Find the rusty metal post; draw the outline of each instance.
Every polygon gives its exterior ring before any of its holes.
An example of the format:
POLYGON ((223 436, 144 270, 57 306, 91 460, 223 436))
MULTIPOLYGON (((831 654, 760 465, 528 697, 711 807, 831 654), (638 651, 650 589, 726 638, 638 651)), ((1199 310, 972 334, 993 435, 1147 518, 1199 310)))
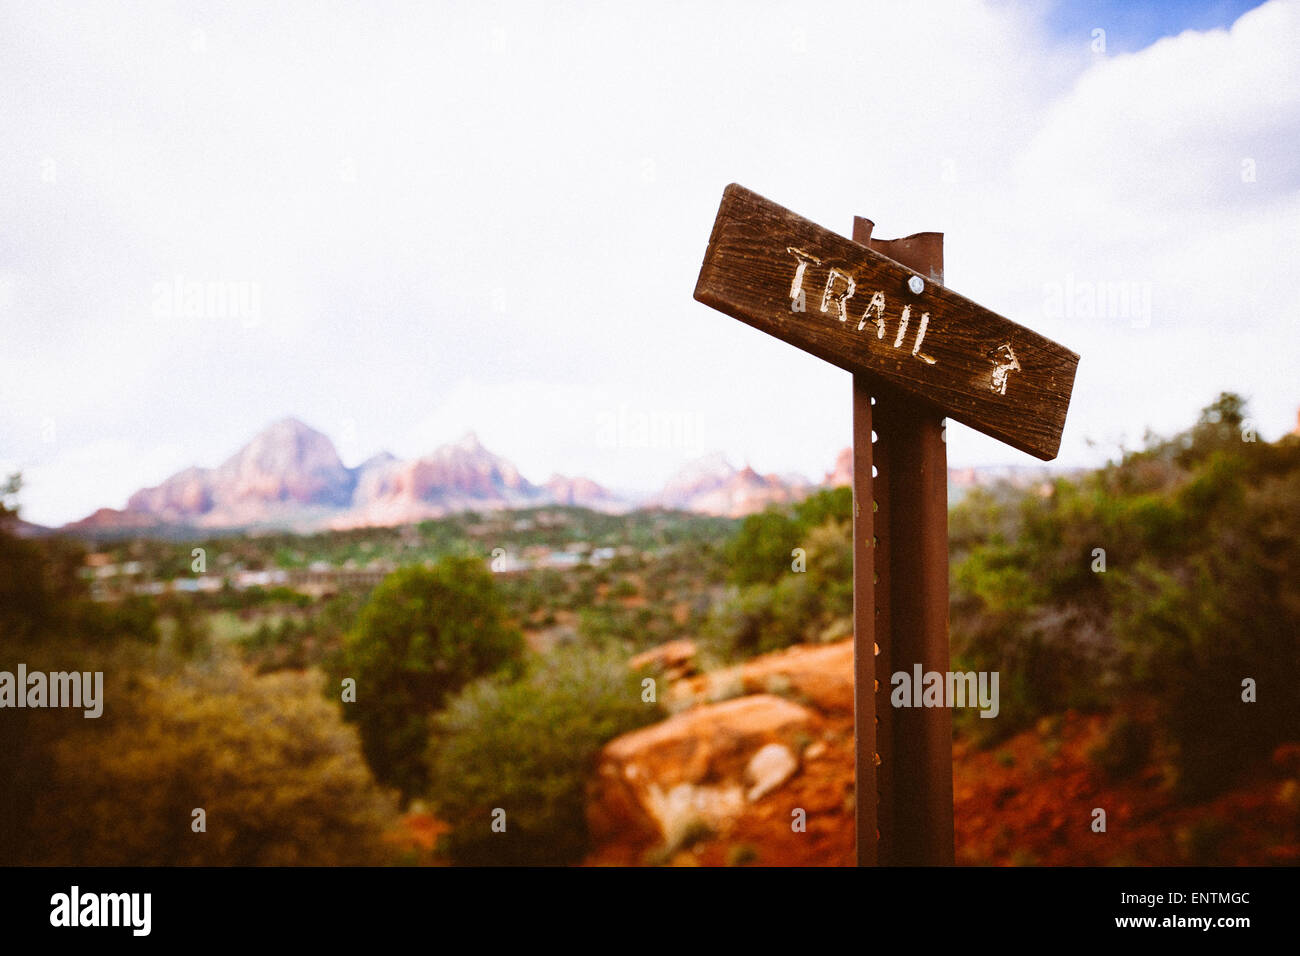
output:
MULTIPOLYGON (((947 468, 942 416, 911 399, 895 395, 855 374, 853 382, 854 480, 854 574, 856 787, 858 865, 950 865, 954 860, 951 712, 946 708, 895 708, 890 705, 891 675, 898 670, 946 673, 949 667, 948 631, 947 468), (865 707, 868 687, 875 690, 865 707)), ((923 233, 889 242, 871 239, 871 221, 855 217, 853 238, 942 285, 943 279, 942 233, 923 233)))
POLYGON ((875 587, 873 577, 875 520, 871 479, 873 455, 872 438, 872 408, 870 391, 860 376, 854 375, 853 380, 853 555, 855 774, 855 806, 857 866, 873 866, 879 863, 877 852, 881 824, 877 796, 878 789, 875 756, 877 752, 878 696, 875 690, 877 663, 875 657, 875 587))

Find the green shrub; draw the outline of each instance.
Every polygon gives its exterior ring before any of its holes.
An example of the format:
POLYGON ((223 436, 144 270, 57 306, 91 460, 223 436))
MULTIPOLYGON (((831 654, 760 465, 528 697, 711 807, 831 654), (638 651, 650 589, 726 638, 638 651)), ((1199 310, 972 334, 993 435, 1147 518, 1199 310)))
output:
POLYGON ((1114 727, 1116 754, 1096 757, 1106 772, 1123 773, 1152 742, 1168 755, 1179 796, 1205 797, 1229 782, 1249 761, 1261 759, 1300 723, 1300 697, 1282 689, 1300 685, 1300 654, 1295 653, 1300 613, 1293 582, 1300 576, 1300 442, 1290 435, 1274 443, 1242 440, 1243 402, 1225 394, 1203 412, 1194 428, 1167 440, 1149 439, 1144 449, 1076 480, 1058 479, 1045 494, 1034 488, 1011 495, 973 495, 955 510, 952 525, 959 530, 953 566, 951 634, 953 660, 964 669, 998 670, 1001 681, 1001 719, 987 722, 956 718, 960 725, 991 740, 1006 736, 1047 714, 1143 701, 1154 706, 1153 741, 1143 741, 1137 727, 1114 727), (1259 685, 1257 702, 1242 700, 1242 682, 1249 677, 1259 685), (1094 548, 1105 549, 1105 571, 1096 566, 1094 548))
POLYGON ((356 679, 356 701, 343 704, 345 717, 358 723, 367 760, 379 782, 399 787, 406 799, 423 789, 427 778, 424 757, 428 744, 428 716, 443 706, 445 699, 474 679, 517 660, 523 649, 523 637, 507 624, 491 573, 480 559, 450 555, 431 567, 411 566, 392 573, 374 590, 345 642, 342 676, 356 679))
POLYGON ((732 582, 742 587, 762 583, 775 584, 791 571, 792 551, 798 547, 808 548, 808 536, 813 530, 827 524, 848 526, 852 513, 852 490, 845 487, 818 492, 790 509, 771 507, 760 513, 747 516, 726 546, 725 553, 732 582))
POLYGON ((486 679, 475 682, 451 700, 445 712, 434 719, 430 756, 430 797, 450 829, 439 846, 455 863, 475 865, 528 865, 567 864, 580 860, 590 847, 585 812, 587 783, 600 749, 609 739, 663 717, 658 705, 642 702, 640 681, 621 656, 584 649, 560 649, 534 660, 532 670, 520 680, 486 679), (494 809, 506 812, 506 832, 493 832, 490 825, 494 809))
POLYGON ((736 534, 728 543, 726 551, 730 580, 741 587, 761 583, 773 583, 790 570, 792 548, 799 546, 799 528, 793 520, 780 510, 772 508, 760 513, 747 516, 736 534))
POLYGON ((816 642, 852 617, 852 543, 849 523, 832 521, 801 531, 797 543, 804 549, 806 570, 799 572, 793 570, 788 548, 781 575, 770 582, 749 583, 716 609, 705 623, 701 636, 710 649, 723 660, 743 659, 804 642, 816 642))
POLYGON ((104 693, 107 700, 103 717, 89 721, 55 711, 35 712, 32 721, 61 725, 45 735, 38 788, 59 798, 33 801, 6 862, 61 866, 280 865, 380 864, 389 861, 382 835, 398 821, 393 800, 378 791, 363 762, 355 730, 345 725, 332 705, 320 696, 313 675, 285 673, 255 679, 237 665, 205 673, 190 667, 168 678, 145 674, 115 658, 104 693), (206 832, 194 832, 194 808, 205 810, 206 832))

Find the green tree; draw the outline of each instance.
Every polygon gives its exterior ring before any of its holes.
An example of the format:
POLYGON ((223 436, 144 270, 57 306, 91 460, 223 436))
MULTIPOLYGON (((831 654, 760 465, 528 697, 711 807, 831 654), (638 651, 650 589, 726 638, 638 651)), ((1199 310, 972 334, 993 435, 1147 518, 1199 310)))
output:
POLYGON ((770 508, 762 512, 746 516, 736 534, 728 543, 726 552, 731 582, 743 587, 754 584, 772 584, 790 571, 793 549, 799 546, 800 528, 786 513, 775 508, 770 508))
POLYGON ((850 522, 852 513, 852 489, 845 487, 816 492, 792 508, 771 507, 760 513, 747 516, 726 546, 726 556, 731 581, 741 587, 758 583, 772 584, 782 579, 791 569, 794 548, 809 546, 807 539, 813 530, 829 523, 838 524, 850 522))
POLYGON ((850 521, 852 517, 853 492, 850 487, 842 486, 832 489, 822 490, 808 497, 796 505, 794 511, 795 522, 803 530, 819 527, 829 521, 838 522, 850 521))
POLYGON ((400 788, 405 799, 422 790, 428 781, 424 757, 428 742, 428 718, 452 694, 477 677, 488 674, 518 659, 523 647, 522 636, 507 623, 491 574, 480 559, 451 555, 432 567, 412 566, 392 573, 374 590, 345 642, 342 676, 356 680, 356 701, 343 703, 345 716, 358 724, 365 755, 378 781, 400 788))
POLYGON ((844 487, 817 492, 790 509, 771 508, 746 518, 726 546, 729 579, 738 588, 708 616, 701 635, 712 650, 724 659, 741 659, 798 643, 830 639, 851 633, 853 575, 852 524, 852 490, 844 487), (802 551, 797 567, 796 548, 802 551))

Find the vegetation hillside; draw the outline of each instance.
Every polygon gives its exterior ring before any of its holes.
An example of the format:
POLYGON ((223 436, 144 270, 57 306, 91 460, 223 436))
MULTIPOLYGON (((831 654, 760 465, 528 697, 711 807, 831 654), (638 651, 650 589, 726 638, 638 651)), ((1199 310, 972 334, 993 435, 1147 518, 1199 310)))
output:
MULTIPOLYGON (((788 647, 839 643, 852 634, 852 493, 844 487, 737 521, 657 511, 616 517, 569 507, 464 516, 402 528, 201 540, 26 538, 18 535, 16 477, 0 499, 0 669, 103 671, 104 716, 89 720, 74 710, 0 710, 0 863, 575 863, 591 854, 590 782, 610 742, 667 719, 684 678, 725 699, 721 677, 752 661, 765 693, 808 706, 817 675, 786 679, 780 669, 756 660, 788 647), (234 588, 236 574, 277 570, 302 574, 234 588), (216 588, 165 588, 159 582, 196 582, 219 567, 227 577, 216 588)), ((990 819, 1051 830, 1052 761, 1065 754, 1079 794, 1141 792, 1151 834, 1191 806, 1256 807, 1240 793, 1270 761, 1291 777, 1268 807, 1300 820, 1295 744, 1300 740, 1300 437, 1259 440, 1237 395, 1220 395, 1184 433, 1148 441, 1099 470, 1025 489, 1003 485, 972 490, 950 513, 952 667, 1000 673, 999 717, 957 711, 958 767, 976 768, 958 795, 958 831, 982 862, 1011 860, 1017 847, 989 834, 990 819), (1012 770, 991 799, 985 783, 1012 770)), ((1270 862, 1299 841, 1272 817, 1258 840, 1241 842, 1234 862, 1270 862)), ((850 749, 803 740, 821 781, 851 781, 850 749)), ((1024 852, 1021 862, 1085 861, 1068 841, 1024 852)), ((808 724, 843 730, 842 706, 808 724)), ((1183 862, 1173 844, 1138 862, 1183 862)), ((764 859, 756 845, 735 857, 764 859)))

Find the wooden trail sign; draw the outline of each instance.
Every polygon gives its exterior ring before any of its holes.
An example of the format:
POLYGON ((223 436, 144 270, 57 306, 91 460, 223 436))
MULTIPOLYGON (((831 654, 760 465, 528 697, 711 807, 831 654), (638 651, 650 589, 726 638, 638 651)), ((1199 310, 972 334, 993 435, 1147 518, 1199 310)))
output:
POLYGON ((1056 343, 974 303, 880 253, 835 234, 734 183, 726 188, 694 293, 696 299, 853 373, 865 373, 959 421, 1046 461, 1057 455, 1079 356, 1056 343))
POLYGON ((890 708, 890 676, 898 671, 948 672, 948 635, 947 470, 943 418, 946 414, 1045 460, 1057 453, 1078 359, 1074 353, 943 288, 942 234, 924 233, 897 240, 874 240, 870 220, 855 218, 852 243, 735 184, 726 188, 695 291, 696 299, 853 372, 855 820, 858 864, 927 865, 954 862, 951 712, 946 708, 890 708))

